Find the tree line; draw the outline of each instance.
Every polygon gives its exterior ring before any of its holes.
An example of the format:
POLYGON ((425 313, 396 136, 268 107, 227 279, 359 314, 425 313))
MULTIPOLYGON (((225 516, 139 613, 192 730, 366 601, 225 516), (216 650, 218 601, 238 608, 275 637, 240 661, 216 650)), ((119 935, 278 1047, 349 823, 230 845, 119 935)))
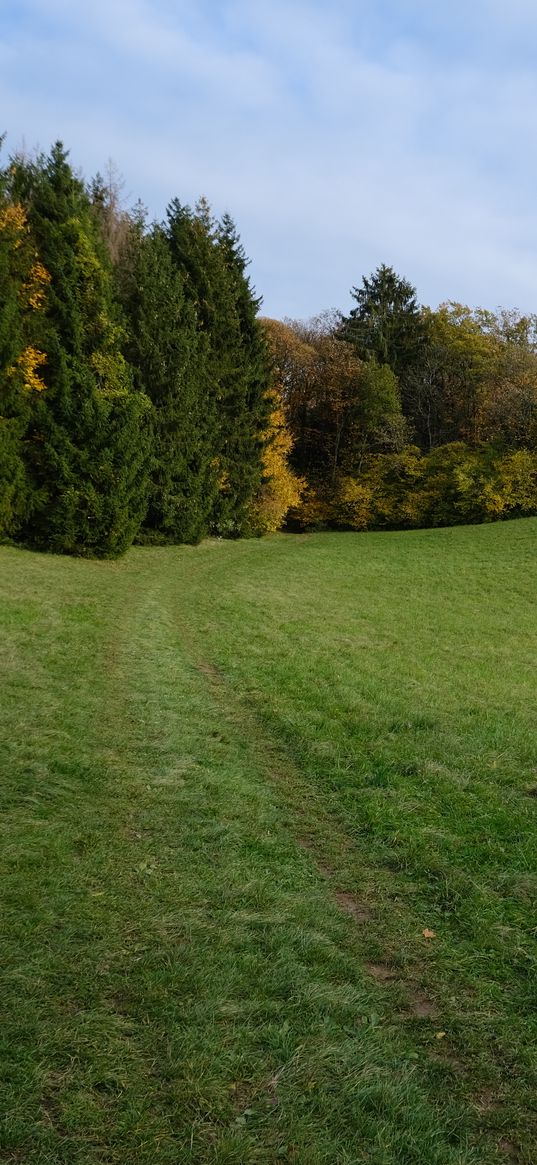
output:
POLYGON ((418 305, 413 287, 384 265, 353 290, 354 306, 347 316, 336 311, 306 322, 262 320, 239 235, 229 214, 217 221, 203 198, 193 209, 173 198, 162 223, 149 223, 143 208, 123 209, 115 181, 98 176, 87 184, 73 169, 60 142, 46 155, 12 157, 0 171, 0 539, 54 552, 103 556, 120 555, 132 542, 195 543, 209 534, 237 538, 277 530, 286 523, 295 529, 402 527, 485 520, 537 512, 537 319, 512 312, 489 313, 448 303, 435 312, 418 305))
POLYGON ((335 311, 309 321, 264 321, 283 395, 293 444, 292 465, 303 481, 302 501, 290 513, 290 522, 297 528, 383 529, 470 523, 537 513, 537 316, 502 310, 493 312, 448 302, 435 311, 418 305, 414 287, 384 264, 352 290, 354 305, 348 315, 335 311))
POLYGON ((271 359, 258 317, 259 303, 246 272, 248 262, 233 221, 227 214, 217 222, 204 199, 193 209, 174 198, 163 223, 148 224, 143 209, 122 210, 115 185, 98 176, 89 185, 74 173, 62 144, 55 145, 49 156, 13 157, 0 173, 0 533, 2 538, 55 552, 115 556, 134 541, 195 543, 209 533, 233 538, 274 528, 270 482, 265 469, 269 445, 274 477, 292 482, 272 380, 271 359))

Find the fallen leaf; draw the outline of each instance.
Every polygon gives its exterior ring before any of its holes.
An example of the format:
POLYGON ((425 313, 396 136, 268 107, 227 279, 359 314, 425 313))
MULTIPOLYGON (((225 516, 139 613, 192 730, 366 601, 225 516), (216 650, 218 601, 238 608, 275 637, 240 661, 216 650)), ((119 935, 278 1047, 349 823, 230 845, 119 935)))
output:
POLYGON ((446 1032, 445 1031, 442 1031, 435 1033, 437 1041, 442 1039, 446 1037, 446 1032))
POLYGON ((435 932, 427 928, 426 928, 422 931, 423 935, 426 939, 431 939, 436 938, 436 936, 435 932))

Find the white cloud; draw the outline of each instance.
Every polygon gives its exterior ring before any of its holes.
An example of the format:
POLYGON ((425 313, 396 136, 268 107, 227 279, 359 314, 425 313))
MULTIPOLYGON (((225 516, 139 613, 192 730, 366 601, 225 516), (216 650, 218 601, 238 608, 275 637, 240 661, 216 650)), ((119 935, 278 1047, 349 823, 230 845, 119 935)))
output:
POLYGON ((128 188, 159 215, 173 194, 189 201, 204 191, 218 210, 229 209, 238 221, 248 251, 254 256, 253 275, 269 314, 308 314, 331 304, 346 305, 350 286, 381 260, 393 263, 417 284, 421 299, 433 303, 449 297, 492 305, 499 302, 537 308, 534 272, 537 262, 537 230, 534 218, 536 77, 520 51, 500 55, 506 43, 536 43, 537 10, 523 1, 477 0, 471 10, 457 0, 448 9, 418 0, 402 8, 399 3, 341 0, 334 5, 231 0, 195 5, 167 0, 94 0, 88 5, 59 0, 25 0, 34 19, 2 55, 0 102, 13 145, 21 135, 44 146, 60 135, 72 149, 73 159, 91 173, 111 154, 125 173, 128 188))

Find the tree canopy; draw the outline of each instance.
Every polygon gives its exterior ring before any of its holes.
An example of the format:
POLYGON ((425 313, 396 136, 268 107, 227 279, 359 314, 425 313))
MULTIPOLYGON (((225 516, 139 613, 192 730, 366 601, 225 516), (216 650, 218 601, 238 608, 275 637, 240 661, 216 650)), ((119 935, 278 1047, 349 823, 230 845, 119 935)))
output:
POLYGON ((87 182, 73 170, 65 147, 57 142, 48 155, 14 156, 0 171, 0 538, 61 553, 114 556, 136 541, 159 543, 196 542, 208 535, 233 538, 272 531, 286 523, 303 530, 321 525, 357 529, 437 525, 537 513, 537 316, 467 307, 449 300, 435 310, 420 305, 413 284, 385 263, 351 289, 351 310, 326 312, 308 321, 259 319, 260 301, 248 274, 249 261, 231 214, 216 218, 204 197, 194 207, 172 197, 164 222, 149 222, 142 206, 125 207, 115 167, 87 182))

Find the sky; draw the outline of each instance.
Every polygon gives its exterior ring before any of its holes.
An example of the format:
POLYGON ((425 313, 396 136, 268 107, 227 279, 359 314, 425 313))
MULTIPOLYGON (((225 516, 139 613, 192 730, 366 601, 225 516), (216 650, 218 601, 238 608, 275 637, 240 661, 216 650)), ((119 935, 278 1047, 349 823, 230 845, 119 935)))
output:
POLYGON ((499 305, 537 312, 537 3, 525 0, 307 0, 0 0, 0 132, 7 132, 5 155, 22 147, 47 149, 58 138, 71 150, 71 163, 89 177, 113 160, 124 179, 126 200, 142 199, 152 218, 162 218, 172 197, 191 203, 204 194, 218 216, 226 210, 234 217, 251 261, 250 276, 263 300, 263 315, 304 318, 334 307, 349 311, 351 288, 384 261, 415 285, 419 301, 433 306, 448 299, 491 308, 499 305))

